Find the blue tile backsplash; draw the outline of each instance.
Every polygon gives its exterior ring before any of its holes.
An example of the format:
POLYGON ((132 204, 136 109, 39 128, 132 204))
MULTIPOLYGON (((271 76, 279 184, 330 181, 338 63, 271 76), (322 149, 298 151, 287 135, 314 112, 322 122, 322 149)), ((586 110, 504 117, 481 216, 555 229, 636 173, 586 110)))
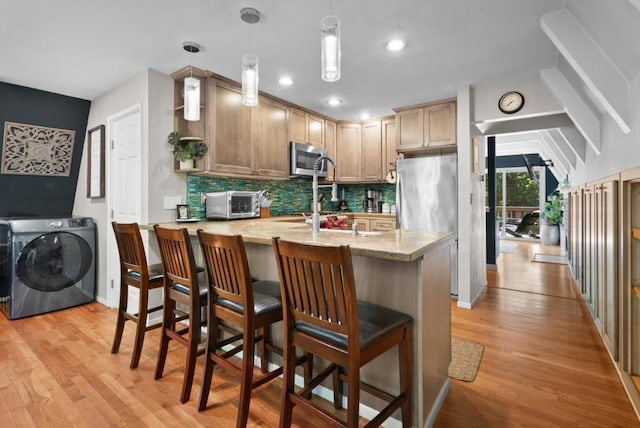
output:
MULTIPOLYGON (((273 201, 270 209, 272 215, 282 215, 294 212, 309 212, 312 198, 311 180, 303 179, 277 180, 259 180, 204 176, 189 174, 187 178, 187 202, 191 208, 192 217, 205 217, 205 210, 204 205, 201 201, 201 193, 232 190, 249 191, 265 190, 273 201)), ((390 204, 395 203, 395 185, 384 183, 377 183, 373 184, 339 184, 338 196, 342 199, 342 191, 350 212, 362 212, 364 196, 367 189, 379 190, 381 194, 381 200, 390 204)), ((323 210, 338 211, 338 202, 330 202, 331 188, 321 188, 319 192, 325 194, 325 201, 322 206, 323 210)))

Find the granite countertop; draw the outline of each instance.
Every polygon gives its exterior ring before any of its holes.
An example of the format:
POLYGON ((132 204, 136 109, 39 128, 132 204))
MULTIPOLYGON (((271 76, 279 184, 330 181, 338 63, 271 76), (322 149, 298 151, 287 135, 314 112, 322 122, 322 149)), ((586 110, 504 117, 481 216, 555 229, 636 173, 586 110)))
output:
MULTIPOLYGON (((432 232, 420 230, 396 230, 385 232, 363 232, 358 236, 354 237, 350 231, 329 231, 322 229, 315 238, 311 231, 311 226, 304 223, 302 217, 290 217, 283 216, 276 217, 226 221, 206 221, 186 223, 163 223, 159 225, 168 228, 186 228, 191 236, 195 236, 198 229, 202 229, 208 232, 233 235, 237 234, 242 235, 245 242, 271 245, 273 237, 279 237, 283 239, 303 243, 326 245, 349 245, 353 255, 367 256, 376 258, 403 261, 412 261, 418 258, 440 242, 453 239, 456 234, 451 232, 432 232)), ((153 230, 153 224, 139 226, 145 230, 153 230)))

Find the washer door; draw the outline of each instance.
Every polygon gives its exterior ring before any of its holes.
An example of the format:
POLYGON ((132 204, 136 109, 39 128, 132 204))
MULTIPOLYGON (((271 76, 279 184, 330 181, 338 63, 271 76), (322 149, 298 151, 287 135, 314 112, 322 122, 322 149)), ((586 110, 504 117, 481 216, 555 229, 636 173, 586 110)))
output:
POLYGON ((87 274, 92 262, 92 253, 89 244, 79 236, 66 232, 53 232, 41 236, 28 243, 22 250, 16 264, 16 274, 23 283, 34 289, 46 292, 56 292, 71 286, 80 281, 87 274))

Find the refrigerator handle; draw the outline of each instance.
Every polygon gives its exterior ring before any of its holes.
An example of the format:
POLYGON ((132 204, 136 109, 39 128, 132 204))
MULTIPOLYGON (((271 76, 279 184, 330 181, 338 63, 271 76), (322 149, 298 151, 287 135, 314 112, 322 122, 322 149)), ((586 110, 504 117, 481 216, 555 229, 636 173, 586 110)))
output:
POLYGON ((396 229, 401 229, 401 222, 402 202, 402 196, 401 187, 402 179, 396 168, 396 229))

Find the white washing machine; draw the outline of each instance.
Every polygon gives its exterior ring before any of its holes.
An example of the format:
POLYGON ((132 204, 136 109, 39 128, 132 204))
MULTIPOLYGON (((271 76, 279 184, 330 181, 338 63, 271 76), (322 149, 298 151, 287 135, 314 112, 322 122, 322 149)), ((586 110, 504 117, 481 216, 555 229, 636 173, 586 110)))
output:
POLYGON ((92 218, 80 217, 52 219, 0 219, 0 310, 10 319, 22 318, 88 303, 95 299, 95 225, 92 218))

